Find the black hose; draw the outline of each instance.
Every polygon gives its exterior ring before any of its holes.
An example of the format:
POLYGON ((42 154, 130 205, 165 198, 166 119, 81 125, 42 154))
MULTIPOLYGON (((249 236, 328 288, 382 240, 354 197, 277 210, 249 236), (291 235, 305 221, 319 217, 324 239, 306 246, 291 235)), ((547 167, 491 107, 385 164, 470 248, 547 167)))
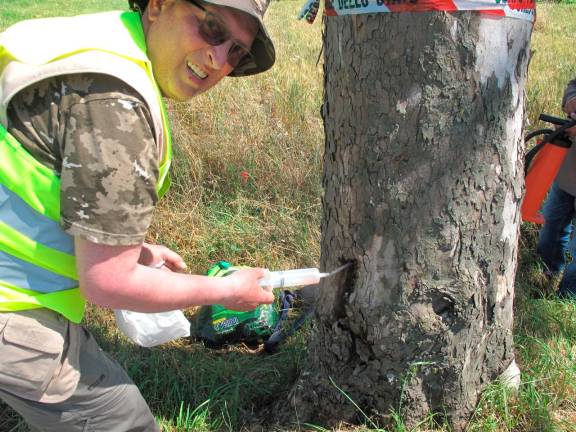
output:
POLYGON ((571 119, 561 118, 557 117, 543 113, 539 115, 539 120, 549 123, 561 126, 571 121, 569 120, 571 119))
POLYGON ((533 138, 539 135, 551 134, 555 131, 552 129, 540 129, 532 132, 525 136, 525 142, 527 142, 533 138))

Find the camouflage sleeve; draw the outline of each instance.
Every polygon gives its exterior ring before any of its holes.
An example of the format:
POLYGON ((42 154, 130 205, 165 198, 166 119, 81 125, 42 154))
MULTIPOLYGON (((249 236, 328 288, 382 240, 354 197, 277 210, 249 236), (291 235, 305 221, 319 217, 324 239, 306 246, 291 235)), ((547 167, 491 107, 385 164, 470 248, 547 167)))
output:
MULTIPOLYGON (((111 245, 133 245, 143 241, 151 220, 154 207, 158 199, 156 189, 158 174, 158 152, 154 137, 150 115, 147 107, 137 94, 128 89, 124 92, 104 92, 100 90, 93 92, 87 91, 70 105, 66 113, 60 146, 62 157, 61 180, 61 214, 63 227, 69 234, 85 238, 93 242, 111 245)), ((74 91, 75 83, 73 79, 64 85, 62 92, 74 91)), ((101 86, 101 84, 83 82, 83 86, 101 86)))

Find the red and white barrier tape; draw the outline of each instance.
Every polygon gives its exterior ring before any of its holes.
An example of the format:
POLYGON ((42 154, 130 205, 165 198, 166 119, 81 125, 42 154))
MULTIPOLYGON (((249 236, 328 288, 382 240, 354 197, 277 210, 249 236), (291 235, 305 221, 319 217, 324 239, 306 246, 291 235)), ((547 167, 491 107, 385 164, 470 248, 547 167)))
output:
MULTIPOLYGON (((471 10, 478 11, 495 16, 510 17, 534 22, 536 14, 536 0, 531 0, 325 0, 325 15, 330 16, 382 13, 402 12, 445 11, 449 12, 471 10)), ((307 0, 299 15, 298 19, 304 19, 310 23, 314 21, 320 7, 320 0, 307 0)))

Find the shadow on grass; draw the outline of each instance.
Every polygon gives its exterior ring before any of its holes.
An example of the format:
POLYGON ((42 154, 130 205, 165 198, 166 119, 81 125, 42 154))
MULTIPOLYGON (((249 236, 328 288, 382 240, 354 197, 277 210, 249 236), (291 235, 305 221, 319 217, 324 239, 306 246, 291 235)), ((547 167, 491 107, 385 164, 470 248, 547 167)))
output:
POLYGON ((153 348, 142 348, 133 344, 117 332, 116 327, 109 321, 114 319, 111 312, 92 308, 88 312, 89 328, 103 349, 114 357, 124 368, 137 385, 154 413, 166 431, 203 430, 190 415, 202 416, 206 431, 222 430, 239 431, 250 424, 251 428, 264 422, 258 415, 263 407, 269 406, 277 399, 286 395, 299 373, 299 365, 304 353, 303 336, 298 334, 287 341, 277 353, 270 355, 259 349, 251 349, 245 346, 226 347, 218 349, 208 349, 203 343, 189 339, 183 339, 153 348))

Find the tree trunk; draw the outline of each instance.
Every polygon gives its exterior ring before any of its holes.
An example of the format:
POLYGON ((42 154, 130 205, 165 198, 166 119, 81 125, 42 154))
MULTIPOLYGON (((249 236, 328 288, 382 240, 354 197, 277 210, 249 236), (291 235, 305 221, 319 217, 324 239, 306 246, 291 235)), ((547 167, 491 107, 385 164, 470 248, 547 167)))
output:
POLYGON ((448 421, 455 430, 463 430, 478 401, 480 392, 513 361, 513 292, 523 179, 521 159, 525 84, 532 24, 518 19, 492 19, 474 12, 438 13, 385 14, 327 18, 325 28, 325 100, 323 111, 326 134, 324 165, 325 191, 321 267, 328 270, 353 259, 355 268, 321 284, 305 369, 292 394, 298 419, 327 424, 343 421, 367 421, 363 413, 348 400, 349 396, 370 418, 385 422, 391 412, 400 414, 408 427, 433 413, 439 422, 448 421))

